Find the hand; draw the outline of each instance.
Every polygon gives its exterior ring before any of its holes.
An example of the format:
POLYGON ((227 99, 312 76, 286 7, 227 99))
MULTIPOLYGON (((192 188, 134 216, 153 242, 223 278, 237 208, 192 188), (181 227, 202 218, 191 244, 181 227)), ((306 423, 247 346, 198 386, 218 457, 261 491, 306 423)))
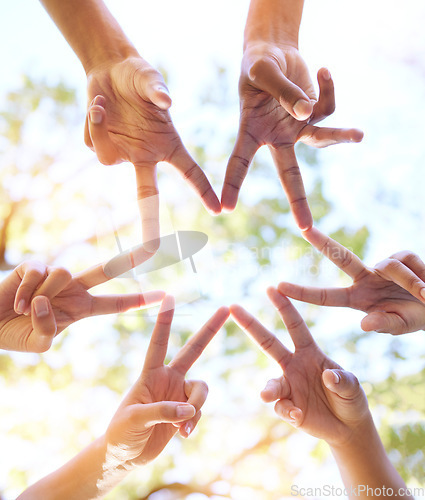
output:
POLYGON ((185 374, 202 353, 210 341, 223 325, 229 316, 229 308, 221 307, 207 322, 181 349, 168 365, 164 365, 174 310, 174 298, 167 295, 162 304, 152 336, 141 375, 120 406, 112 420, 106 433, 106 438, 110 461, 122 463, 124 467, 145 464, 156 458, 173 436, 179 431, 183 437, 188 437, 196 425, 201 415, 200 409, 205 401, 208 390, 207 385, 201 381, 185 381, 185 374))
POLYGON ((88 73, 88 96, 89 104, 85 130, 85 143, 95 151, 100 162, 107 165, 128 161, 134 164, 136 172, 137 194, 142 221, 144 243, 152 242, 146 246, 153 252, 159 247, 159 212, 157 174, 156 170, 158 161, 166 161, 173 165, 197 193, 208 210, 215 215, 221 212, 221 206, 206 176, 185 148, 173 124, 168 110, 172 103, 167 88, 161 75, 139 56, 133 56, 123 60, 91 69, 88 73))
POLYGON ((222 207, 229 212, 235 208, 242 183, 245 178, 254 155, 261 146, 268 145, 296 222, 301 229, 308 229, 313 223, 293 145, 298 141, 317 147, 321 147, 344 142, 360 142, 363 136, 362 132, 354 129, 319 128, 313 125, 333 113, 335 108, 334 87, 329 71, 323 68, 317 73, 320 93, 317 103, 313 86, 306 66, 296 48, 289 46, 278 47, 269 43, 256 43, 248 46, 244 53, 239 88, 241 108, 240 124, 236 142, 228 163, 222 194, 222 207))
POLYGON ((314 304, 329 306, 348 307, 366 312, 367 316, 361 321, 361 328, 365 331, 374 331, 397 335, 425 329, 425 265, 419 257, 411 252, 403 251, 395 254, 379 263, 373 268, 369 268, 353 253, 314 227, 303 233, 304 238, 353 279, 353 285, 347 288, 321 288, 297 285, 284 282, 280 283, 278 287, 280 292, 294 299, 314 304))
POLYGON ((270 380, 260 395, 265 402, 277 401, 274 410, 282 419, 314 436, 325 440, 332 446, 339 446, 351 440, 358 432, 358 428, 366 422, 370 424, 371 418, 366 397, 355 376, 345 371, 322 352, 315 342, 305 323, 290 301, 271 287, 268 291, 269 297, 281 316, 294 343, 295 351, 291 352, 270 332, 250 314, 238 305, 231 306, 231 313, 236 321, 260 346, 265 352, 278 362, 284 374, 279 378, 270 380))
POLYGON ((71 324, 83 318, 91 316, 124 312, 131 308, 137 308, 159 303, 165 294, 160 291, 124 295, 92 296, 87 290, 110 279, 103 272, 103 265, 96 266, 73 276, 66 269, 47 266, 39 262, 27 261, 20 265, 4 280, 0 284, 0 349, 41 353, 49 349, 55 336, 71 324))

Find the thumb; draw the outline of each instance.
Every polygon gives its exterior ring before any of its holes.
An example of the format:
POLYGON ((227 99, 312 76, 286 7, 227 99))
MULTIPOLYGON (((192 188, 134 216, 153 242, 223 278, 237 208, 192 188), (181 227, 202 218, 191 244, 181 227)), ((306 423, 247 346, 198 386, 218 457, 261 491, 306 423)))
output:
POLYGON ((196 411, 195 407, 192 405, 187 403, 170 401, 162 401, 156 403, 140 405, 139 408, 138 422, 148 428, 160 423, 172 423, 184 421, 190 419, 195 415, 196 411))
POLYGON ((134 84, 138 92, 147 99, 160 108, 164 110, 169 109, 172 103, 170 95, 167 87, 161 74, 152 68, 151 68, 136 72, 134 79, 134 84))
POLYGON ((286 77, 275 63, 267 59, 259 59, 252 64, 248 72, 248 76, 255 86, 271 94, 280 104, 284 109, 296 119, 302 121, 308 119, 312 113, 313 109, 313 104, 303 90, 286 77))
POLYGON ((49 299, 46 297, 41 295, 34 298, 31 303, 31 316, 33 328, 33 332, 28 339, 28 351, 39 353, 46 352, 50 347, 57 332, 57 327, 55 318, 49 299))
POLYGON ((394 335, 398 335, 406 333, 409 331, 406 322, 398 314, 394 313, 376 311, 369 314, 362 319, 361 323, 361 327, 365 332, 374 331, 381 333, 389 333, 394 335))

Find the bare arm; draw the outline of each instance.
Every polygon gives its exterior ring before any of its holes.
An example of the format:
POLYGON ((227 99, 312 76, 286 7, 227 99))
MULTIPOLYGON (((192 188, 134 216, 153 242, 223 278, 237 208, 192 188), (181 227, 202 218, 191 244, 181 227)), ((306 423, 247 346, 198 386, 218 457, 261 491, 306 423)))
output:
POLYGON ((102 0, 40 0, 43 5, 81 62, 87 75, 93 67, 115 60, 121 60, 133 55, 139 55, 136 50, 102 0))

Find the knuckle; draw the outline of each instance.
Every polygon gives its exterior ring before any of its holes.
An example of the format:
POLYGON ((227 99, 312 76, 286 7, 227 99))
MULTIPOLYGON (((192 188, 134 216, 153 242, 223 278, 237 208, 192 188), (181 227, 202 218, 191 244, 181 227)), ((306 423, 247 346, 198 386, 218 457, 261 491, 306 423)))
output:
POLYGON ((157 412, 158 419, 161 420, 166 419, 170 419, 176 416, 176 411, 175 407, 167 404, 158 404, 156 408, 157 412))
POLYGON ((408 256, 410 255, 415 256, 417 255, 408 250, 402 250, 393 254, 388 258, 391 259, 395 259, 402 260, 410 257, 408 256))
POLYGON ((65 280, 69 280, 69 282, 72 278, 72 276, 71 274, 66 268, 62 267, 55 267, 51 273, 57 279, 65 280))
POLYGON ((270 61, 268 57, 263 55, 256 58, 256 59, 251 65, 249 69, 249 75, 252 80, 256 79, 257 77, 263 73, 270 64, 270 61))
POLYGON ((116 309, 118 313, 121 313, 126 311, 126 306, 123 297, 117 297, 116 302, 116 309))
POLYGON ((40 271, 35 269, 31 269, 26 273, 24 278, 19 287, 21 291, 33 290, 44 278, 45 274, 40 271))
POLYGON ((202 171, 199 166, 195 163, 193 163, 188 169, 183 172, 183 177, 188 180, 191 180, 195 182, 200 180, 204 177, 202 171))
POLYGON ((320 305, 325 305, 327 301, 327 291, 324 289, 323 288, 320 292, 320 305))
POLYGON ((415 276, 410 276, 407 281, 407 287, 408 289, 412 289, 417 288, 422 289, 423 287, 421 280, 419 279, 415 276))
POLYGON ((416 263, 421 260, 419 256, 416 254, 415 253, 406 251, 403 256, 400 260, 403 260, 408 266, 416 263))

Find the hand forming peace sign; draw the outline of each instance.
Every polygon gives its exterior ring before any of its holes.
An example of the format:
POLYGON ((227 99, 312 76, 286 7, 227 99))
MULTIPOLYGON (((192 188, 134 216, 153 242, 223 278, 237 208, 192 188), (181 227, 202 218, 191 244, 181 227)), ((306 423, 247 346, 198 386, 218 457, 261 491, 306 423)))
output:
POLYGON ((111 456, 110 460, 119 460, 119 463, 141 465, 151 461, 160 453, 177 431, 184 437, 188 437, 196 425, 201 415, 200 409, 204 403, 209 389, 204 381, 186 381, 185 375, 229 317, 229 308, 221 307, 205 324, 180 350, 168 365, 164 365, 174 310, 174 298, 167 295, 163 301, 147 352, 141 375, 121 404, 111 422, 106 433, 106 439, 111 456))
POLYGON ((162 300, 165 294, 161 291, 153 291, 142 293, 99 296, 92 296, 87 290, 110 279, 104 272, 102 263, 73 276, 66 269, 47 266, 39 262, 27 261, 17 267, 0 285, 0 349, 33 352, 43 352, 49 349, 55 336, 71 324, 85 317, 125 312, 129 309, 156 304, 162 300))
POLYGON ((347 288, 323 288, 304 286, 283 282, 279 284, 278 288, 280 292, 294 299, 314 304, 329 306, 348 307, 366 312, 367 316, 361 321, 361 326, 364 331, 375 331, 397 335, 425 329, 425 265, 419 257, 411 252, 405 251, 399 252, 380 262, 373 268, 368 267, 353 253, 314 227, 303 233, 304 238, 353 279, 353 285, 347 288))

